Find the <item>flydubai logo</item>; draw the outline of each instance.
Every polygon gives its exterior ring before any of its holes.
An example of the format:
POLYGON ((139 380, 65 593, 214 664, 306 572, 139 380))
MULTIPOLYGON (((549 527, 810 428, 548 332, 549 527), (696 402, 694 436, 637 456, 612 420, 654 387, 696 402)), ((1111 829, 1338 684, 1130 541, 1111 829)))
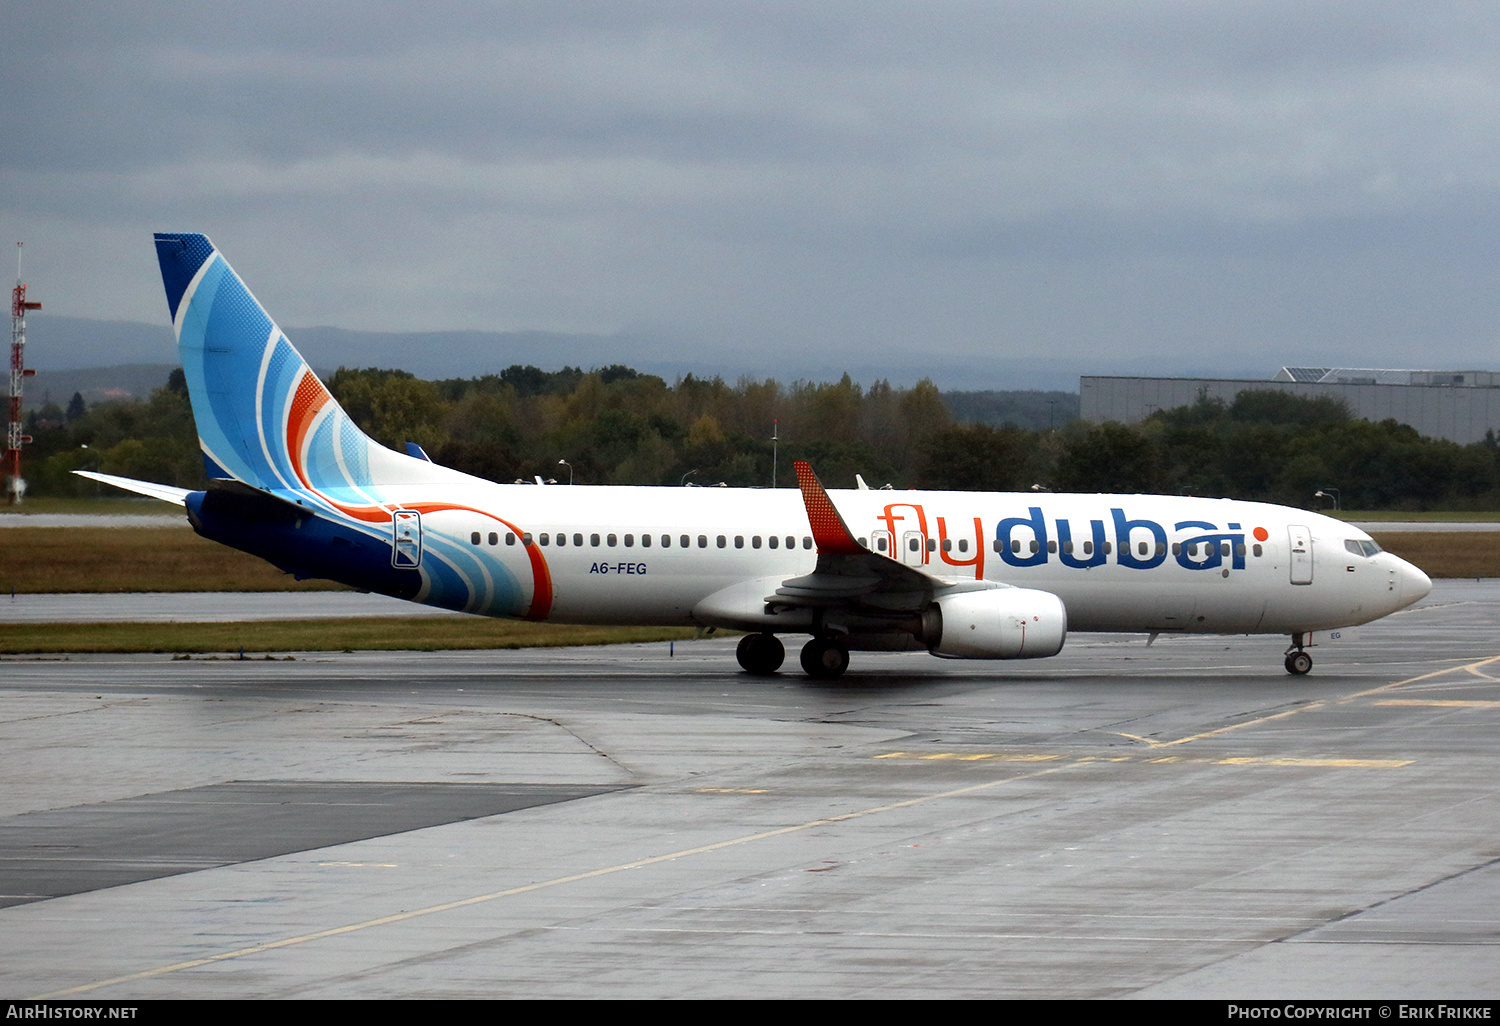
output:
MULTIPOLYGON (((1163 564, 1170 555, 1181 567, 1191 570, 1221 569, 1227 560, 1232 569, 1244 569, 1246 550, 1245 534, 1238 523, 1229 523, 1225 530, 1208 521, 1188 520, 1172 524, 1175 540, 1169 543, 1167 527, 1151 519, 1130 519, 1122 508, 1110 508, 1110 525, 1099 519, 1090 519, 1082 542, 1074 537, 1074 525, 1067 519, 1054 520, 1050 527, 1040 507, 1029 507, 1029 517, 1006 518, 997 524, 994 547, 1004 562, 1017 567, 1042 565, 1054 554, 1066 567, 1085 568, 1106 564, 1112 554, 1117 565, 1147 571, 1163 564)), ((1264 528, 1256 528, 1253 535, 1262 542, 1269 536, 1264 528)))
MULTIPOLYGON (((1123 508, 1109 508, 1108 517, 1083 521, 1048 517, 1041 506, 1028 507, 1028 515, 1004 518, 995 525, 990 545, 983 543, 986 534, 981 517, 972 518, 973 534, 969 536, 967 524, 959 530, 967 537, 950 534, 946 517, 934 517, 936 533, 931 535, 926 510, 919 504, 898 503, 887 505, 877 520, 885 524, 872 542, 876 550, 907 562, 934 563, 940 561, 954 567, 973 567, 977 579, 983 577, 987 551, 1014 568, 1038 567, 1056 561, 1069 568, 1086 569, 1111 563, 1131 569, 1150 570, 1162 565, 1170 558, 1187 571, 1244 569, 1247 552, 1247 533, 1237 521, 1221 526, 1203 520, 1183 520, 1167 525, 1150 519, 1130 517, 1123 508)), ((1269 531, 1257 525, 1248 532, 1259 556, 1259 544, 1269 540, 1269 531)))

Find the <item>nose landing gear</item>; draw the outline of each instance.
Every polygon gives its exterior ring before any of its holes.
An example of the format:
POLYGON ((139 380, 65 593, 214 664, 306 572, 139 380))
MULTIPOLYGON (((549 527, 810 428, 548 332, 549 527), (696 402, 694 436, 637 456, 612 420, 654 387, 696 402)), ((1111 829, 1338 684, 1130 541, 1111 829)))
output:
POLYGON ((1292 643, 1285 655, 1285 668, 1288 673, 1295 676, 1305 675, 1311 670, 1313 663, 1311 656, 1304 649, 1304 634, 1298 633, 1291 635, 1292 643))

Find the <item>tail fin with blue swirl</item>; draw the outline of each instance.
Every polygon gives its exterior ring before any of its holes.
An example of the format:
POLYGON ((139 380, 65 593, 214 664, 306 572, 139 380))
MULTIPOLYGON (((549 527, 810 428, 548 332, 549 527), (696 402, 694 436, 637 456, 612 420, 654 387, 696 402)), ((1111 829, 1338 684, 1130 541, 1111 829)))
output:
POLYGON ((372 441, 354 424, 208 238, 200 234, 157 233, 155 245, 202 448, 210 478, 237 480, 265 491, 313 496, 360 520, 365 509, 372 519, 385 519, 380 486, 418 483, 443 477, 441 467, 394 452, 372 441))

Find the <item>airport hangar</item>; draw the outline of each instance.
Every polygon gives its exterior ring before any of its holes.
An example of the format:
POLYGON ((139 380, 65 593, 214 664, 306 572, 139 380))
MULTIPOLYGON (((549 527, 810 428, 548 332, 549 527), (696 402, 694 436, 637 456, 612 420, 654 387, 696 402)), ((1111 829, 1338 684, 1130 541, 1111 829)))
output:
POLYGON ((1109 376, 1080 377, 1080 416, 1087 423, 1138 423, 1155 412, 1193 404, 1201 397, 1216 398, 1230 404, 1242 390, 1276 390, 1306 397, 1329 396, 1343 400, 1353 415, 1375 421, 1392 419, 1415 428, 1422 435, 1466 444, 1483 440, 1490 429, 1500 433, 1500 372, 1284 367, 1271 379, 1231 379, 1109 376))

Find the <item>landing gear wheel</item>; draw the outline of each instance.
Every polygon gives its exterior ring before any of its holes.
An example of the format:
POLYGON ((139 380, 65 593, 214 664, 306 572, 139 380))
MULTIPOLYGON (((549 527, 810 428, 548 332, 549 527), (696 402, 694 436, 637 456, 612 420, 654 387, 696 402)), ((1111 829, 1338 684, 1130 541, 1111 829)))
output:
POLYGON ((1308 653, 1299 650, 1287 654, 1285 660, 1286 671, 1290 674, 1298 676, 1307 674, 1312 667, 1312 659, 1308 653))
POLYGON ((741 666, 749 673, 755 675, 770 675, 775 673, 783 663, 785 655, 785 648, 775 635, 767 633, 749 634, 742 638, 737 647, 737 658, 741 666))
POLYGON ((809 676, 819 679, 835 679, 844 673, 849 663, 849 653, 842 643, 832 639, 814 638, 803 647, 800 658, 802 667, 809 676))

